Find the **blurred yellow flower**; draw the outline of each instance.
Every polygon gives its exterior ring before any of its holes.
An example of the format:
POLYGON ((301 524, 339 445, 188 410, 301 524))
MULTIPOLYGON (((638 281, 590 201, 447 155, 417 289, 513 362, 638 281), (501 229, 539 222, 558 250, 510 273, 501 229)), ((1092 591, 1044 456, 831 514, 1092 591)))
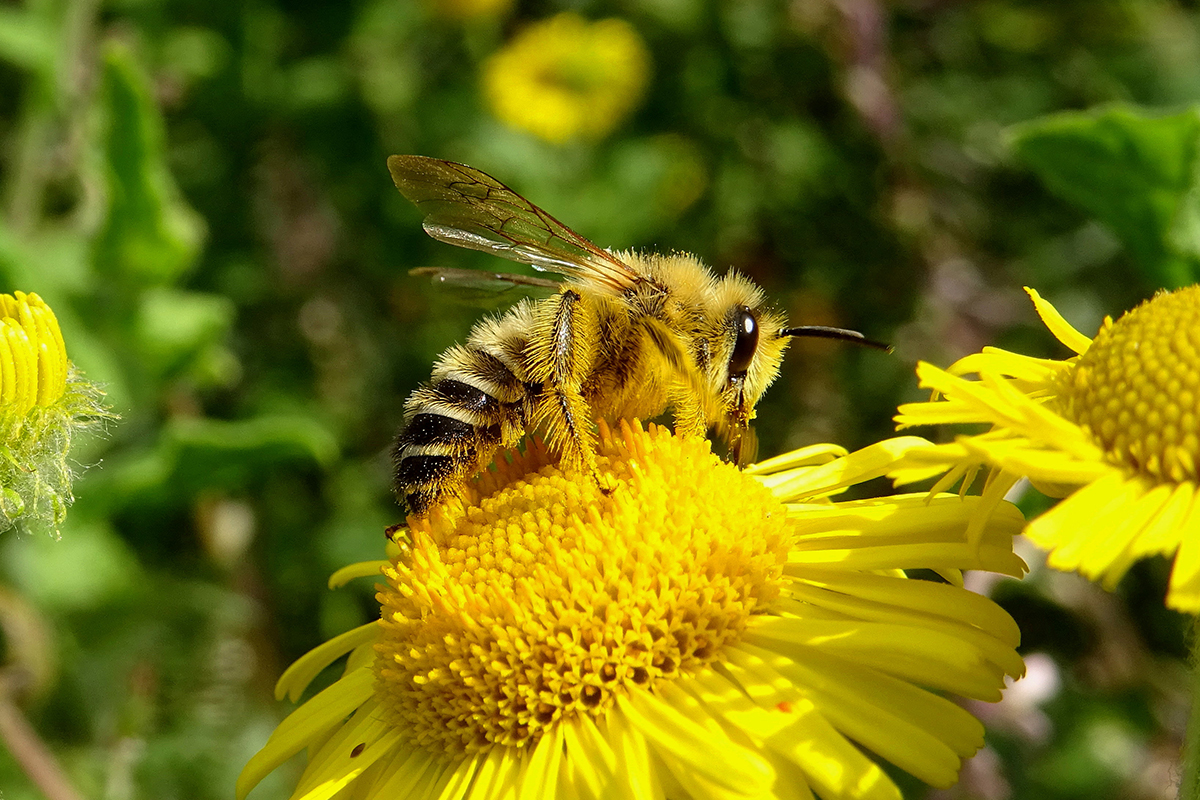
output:
POLYGON ((426 0, 427 4, 439 15, 447 18, 467 20, 482 17, 489 17, 500 16, 507 13, 513 5, 514 0, 426 0))
POLYGON ((1029 524, 1026 535, 1050 552, 1048 563, 1056 569, 1075 570, 1112 588, 1136 560, 1151 555, 1176 553, 1166 604, 1181 611, 1200 612, 1200 306, 1200 285, 1160 294, 1113 322, 1107 317, 1094 340, 1078 332, 1033 290, 1028 290, 1044 323, 1076 356, 1061 361, 1032 358, 994 348, 966 357, 944 371, 923 363, 917 367, 922 386, 935 390, 933 402, 901 405, 897 419, 900 426, 959 423, 988 423, 992 429, 974 436, 960 436, 954 443, 910 451, 893 476, 902 483, 946 473, 936 488, 943 488, 983 467, 993 469, 984 496, 998 499, 1023 475, 1052 497, 1070 496, 1029 524), (977 382, 961 378, 968 373, 978 374, 977 382))
POLYGON ((650 74, 650 58, 645 44, 633 26, 619 18, 590 22, 569 11, 527 27, 485 63, 483 78, 486 99, 496 116, 507 124, 557 144, 576 138, 600 139, 611 131, 641 102, 650 74))
POLYGON ((978 498, 909 496, 833 503, 827 497, 879 474, 907 447, 928 444, 915 438, 896 439, 848 456, 836 446, 810 447, 743 472, 713 456, 706 440, 623 424, 617 435, 602 424, 597 466, 617 487, 606 495, 586 473, 563 471, 536 442, 483 475, 474 486, 394 535, 390 560, 356 565, 333 577, 338 582, 383 571, 382 619, 336 638, 299 660, 281 678, 276 693, 296 698, 323 668, 350 652, 344 676, 285 719, 237 782, 239 799, 289 756, 307 747, 310 760, 292 798, 442 798, 779 797, 900 800, 899 790, 875 759, 876 755, 938 787, 954 784, 961 761, 983 745, 983 725, 941 692, 998 701, 1005 676, 1023 672, 1014 620, 992 602, 952 584, 906 579, 905 567, 931 567, 951 576, 964 567, 1020 574, 1025 566, 1011 551, 1011 538, 1023 521, 1012 506, 992 516, 979 548, 969 547, 963 534, 978 498))
POLYGON ((65 346, 56 316, 38 295, 18 291, 13 294, 0 294, 0 456, 0 531, 36 520, 58 526, 71 499, 71 471, 66 457, 74 430, 98 418, 111 416, 99 403, 100 392, 76 374, 67 358, 65 346))

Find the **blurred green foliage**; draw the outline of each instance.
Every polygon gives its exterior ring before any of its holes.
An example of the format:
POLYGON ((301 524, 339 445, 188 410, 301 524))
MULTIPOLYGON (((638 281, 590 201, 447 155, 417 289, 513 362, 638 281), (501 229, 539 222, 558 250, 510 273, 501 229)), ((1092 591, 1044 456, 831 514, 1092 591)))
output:
MULTIPOLYGON (((847 325, 898 345, 895 359, 820 342, 796 346, 759 410, 763 455, 822 440, 858 447, 888 434, 895 403, 919 397, 910 367, 920 357, 942 365, 989 342, 1062 358, 1019 289, 1032 284, 1085 333, 1162 287, 1196 280, 1196 103, 1200 98, 1200 11, 1183 0, 1006 0, 592 1, 568 5, 593 20, 618 15, 637 28, 654 60, 652 82, 636 113, 604 141, 554 146, 496 122, 480 93, 480 65, 525 25, 569 6, 541 0, 475 18, 440 14, 438 0, 299 3, 178 0, 32 0, 0 7, 0 289, 38 291, 57 312, 74 362, 105 387, 121 421, 76 452, 83 476, 62 538, 0 536, 5 656, 32 676, 25 707, 85 797, 228 798, 236 773, 286 710, 269 693, 282 667, 308 648, 377 614, 367 584, 328 593, 325 576, 352 560, 380 557, 384 528, 401 516, 389 493, 388 442, 401 422, 403 401, 443 349, 467 332, 477 312, 450 303, 406 271, 416 266, 513 267, 430 241, 386 174, 386 155, 418 152, 482 167, 602 246, 692 250, 719 270, 734 266, 759 282, 796 323, 847 325)), ((998 759, 968 765, 962 785, 936 798, 1152 798, 1179 749, 1182 621, 1161 609, 1162 564, 1138 567, 1115 596, 1047 572, 998 590, 1026 631, 1026 649, 1050 654, 1065 687, 1045 708, 1046 736, 996 724, 990 736, 998 759)), ((38 796, 14 762, 0 751, 0 794, 7 800, 38 796)), ((283 771, 252 796, 286 797, 283 771)))
POLYGON ((1014 151, 1041 176, 1048 187, 1110 227, 1137 260, 1146 276, 1164 288, 1188 286, 1200 279, 1200 138, 1200 110, 1194 108, 1169 116, 1151 116, 1120 105, 1091 113, 1067 112, 1046 117, 1014 128, 1014 151))

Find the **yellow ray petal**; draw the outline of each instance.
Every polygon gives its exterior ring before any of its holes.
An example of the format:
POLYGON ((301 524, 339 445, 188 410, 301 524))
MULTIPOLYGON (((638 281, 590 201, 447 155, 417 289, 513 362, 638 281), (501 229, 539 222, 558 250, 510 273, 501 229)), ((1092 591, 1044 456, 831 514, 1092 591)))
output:
POLYGON ((334 589, 339 588, 355 578, 366 577, 380 577, 384 567, 388 566, 390 562, 386 560, 375 560, 355 563, 342 568, 334 572, 329 579, 327 588, 334 589))
POLYGON ((406 755, 399 755, 394 758, 388 768, 371 786, 362 796, 369 798, 406 797, 429 788, 437 787, 449 779, 454 766, 436 757, 432 752, 419 748, 412 748, 406 755), (435 773, 438 777, 430 779, 435 773))
POLYGON ((792 590, 808 604, 834 607, 846 616, 874 621, 923 625, 930 627, 950 622, 980 630, 1012 647, 1016 647, 1020 640, 1020 630, 1011 616, 990 600, 980 595, 943 584, 863 573, 812 570, 795 572, 792 590))
POLYGON ((951 374, 957 376, 987 372, 996 373, 1033 384, 1041 384, 1054 379, 1064 366, 1064 362, 1056 360, 1030 357, 989 346, 983 348, 980 353, 969 355, 958 360, 946 370, 951 374))
POLYGON ((1169 503, 1173 488, 1164 484, 1151 487, 1132 502, 1119 510, 1113 515, 1108 535, 1095 538, 1079 562, 1079 573, 1092 580, 1104 578, 1104 586, 1111 591, 1134 559, 1128 555, 1134 551, 1135 544, 1145 530, 1169 503))
POLYGON ((740 791, 750 796, 768 792, 774 780, 774 772, 769 763, 751 751, 729 746, 728 740, 707 735, 704 729, 670 706, 643 690, 633 690, 628 697, 618 697, 618 704, 632 726, 639 730, 656 749, 670 754, 681 761, 692 772, 701 773, 712 783, 731 791, 740 791))
POLYGON ((379 623, 374 621, 360 626, 328 640, 299 658, 288 667, 276 683, 275 692, 276 700, 286 697, 296 703, 305 689, 318 674, 338 658, 362 644, 379 637, 379 623))
POLYGON ((615 776, 617 765, 616 757, 607 739, 600 734, 590 716, 585 714, 560 724, 566 749, 564 768, 570 776, 570 785, 574 787, 580 796, 594 800, 605 800, 606 792, 617 783, 615 776))
POLYGON ((536 745, 525 761, 519 781, 517 795, 518 800, 555 800, 557 792, 564 748, 564 725, 560 723, 545 735, 536 745))
POLYGON ((1077 354, 1085 353, 1091 344, 1092 340, 1078 331, 1064 319, 1053 305, 1043 299, 1038 292, 1028 286, 1024 289, 1029 295, 1034 304, 1038 314, 1046 326, 1057 339, 1077 354))
POLYGON ((900 679, 939 689, 989 700, 999 699, 1001 669, 1017 676, 1023 673, 1023 664, 1013 652, 974 629, 946 625, 940 628, 815 620, 776 619, 756 627, 742 642, 760 647, 773 642, 773 649, 799 660, 810 656, 812 650, 852 663, 877 670, 900 679), (994 676, 990 682, 979 678, 989 673, 994 676))
POLYGON ((622 796, 631 800, 663 800, 663 792, 656 771, 651 769, 649 747, 644 735, 634 727, 628 717, 618 708, 608 715, 608 730, 620 767, 617 774, 618 782, 622 796))
POLYGON ((816 467, 794 470, 757 478, 771 489, 773 494, 785 502, 803 497, 826 496, 852 485, 883 476, 908 449, 930 445, 926 440, 916 437, 896 437, 867 447, 831 462, 816 467))
POLYGON ((1183 537, 1173 565, 1168 592, 1167 605, 1178 610, 1194 613, 1200 612, 1200 538, 1193 533, 1200 530, 1200 494, 1193 494, 1191 505, 1184 516, 1179 529, 1192 534, 1183 537))
POLYGON ((1115 471, 1104 475, 1081 489, 1029 524, 1025 530, 1026 536, 1038 546, 1047 550, 1067 545, 1082 531, 1087 531, 1097 523, 1092 518, 1095 511, 1107 505, 1114 495, 1122 490, 1127 481, 1121 473, 1115 471))
POLYGON ((802 699, 768 710, 752 702, 739 688, 715 672, 696 674, 691 681, 680 683, 681 688, 699 698, 726 722, 775 753, 796 765, 822 798, 853 798, 857 800, 902 800, 899 790, 882 769, 833 728, 811 703, 802 699))
POLYGON ((377 704, 372 703, 361 706, 346 724, 341 727, 310 759, 293 795, 294 800, 328 800, 344 787, 350 784, 378 760, 392 755, 400 741, 400 732, 379 717, 377 704))
POLYGON ((293 755, 306 747, 314 736, 345 719, 352 711, 368 701, 372 694, 374 676, 369 670, 361 670, 338 681, 311 699, 287 717, 275 730, 264 747, 246 765, 237 779, 236 796, 240 800, 269 773, 293 755))
MULTIPOLYGON (((931 731, 915 719, 907 719, 897 713, 898 696, 890 692, 904 682, 856 669, 851 674, 841 673, 832 680, 826 670, 809 669, 807 665, 752 646, 730 649, 729 671, 744 685, 774 685, 788 701, 804 697, 813 701, 816 708, 841 733, 933 786, 946 787, 955 781, 960 763, 959 756, 931 731)), ((983 727, 976 722, 977 727, 966 748, 970 754, 983 744, 983 727)), ((840 666, 839 659, 830 661, 826 666, 840 666)))
POLYGON ((840 446, 831 444, 819 444, 801 448, 749 466, 745 468, 744 473, 755 475, 772 474, 799 467, 811 467, 826 463, 840 457, 847 455, 849 451, 840 446))

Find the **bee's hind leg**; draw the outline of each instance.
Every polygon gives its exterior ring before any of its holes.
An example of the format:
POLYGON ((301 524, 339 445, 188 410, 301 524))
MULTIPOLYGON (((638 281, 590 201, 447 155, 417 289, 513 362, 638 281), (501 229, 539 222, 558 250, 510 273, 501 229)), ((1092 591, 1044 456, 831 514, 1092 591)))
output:
POLYGON ((592 415, 587 403, 577 391, 558 389, 549 389, 545 402, 554 408, 546 414, 552 418, 547 422, 546 436, 563 455, 563 461, 585 469, 602 493, 611 495, 613 486, 600 475, 600 471, 596 469, 595 436, 592 432, 592 415), (554 437, 552 430, 556 424, 561 427, 558 437, 554 437))

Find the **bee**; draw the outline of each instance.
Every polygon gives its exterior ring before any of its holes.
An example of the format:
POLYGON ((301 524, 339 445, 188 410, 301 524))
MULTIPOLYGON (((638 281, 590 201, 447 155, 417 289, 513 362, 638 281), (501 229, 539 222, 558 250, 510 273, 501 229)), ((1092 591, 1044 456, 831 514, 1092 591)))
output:
POLYGON ((414 391, 405 404, 405 424, 394 445, 395 489, 413 514, 420 515, 483 468, 501 447, 515 447, 528 431, 539 431, 564 461, 586 469, 603 486, 596 471, 594 420, 657 416, 672 408, 677 434, 703 436, 712 428, 729 444, 731 460, 742 463, 750 451, 749 425, 759 398, 777 376, 786 346, 795 336, 822 336, 885 348, 854 331, 816 326, 788 327, 783 315, 767 307, 761 289, 734 271, 719 277, 692 255, 615 252, 599 248, 491 176, 466 165, 420 156, 391 156, 387 163, 397 189, 424 214, 423 229, 437 241, 483 251, 563 276, 560 283, 523 276, 494 276, 515 283, 536 283, 558 289, 555 295, 541 300, 523 299, 502 315, 476 323, 464 343, 451 347, 436 361, 430 381, 414 391))

